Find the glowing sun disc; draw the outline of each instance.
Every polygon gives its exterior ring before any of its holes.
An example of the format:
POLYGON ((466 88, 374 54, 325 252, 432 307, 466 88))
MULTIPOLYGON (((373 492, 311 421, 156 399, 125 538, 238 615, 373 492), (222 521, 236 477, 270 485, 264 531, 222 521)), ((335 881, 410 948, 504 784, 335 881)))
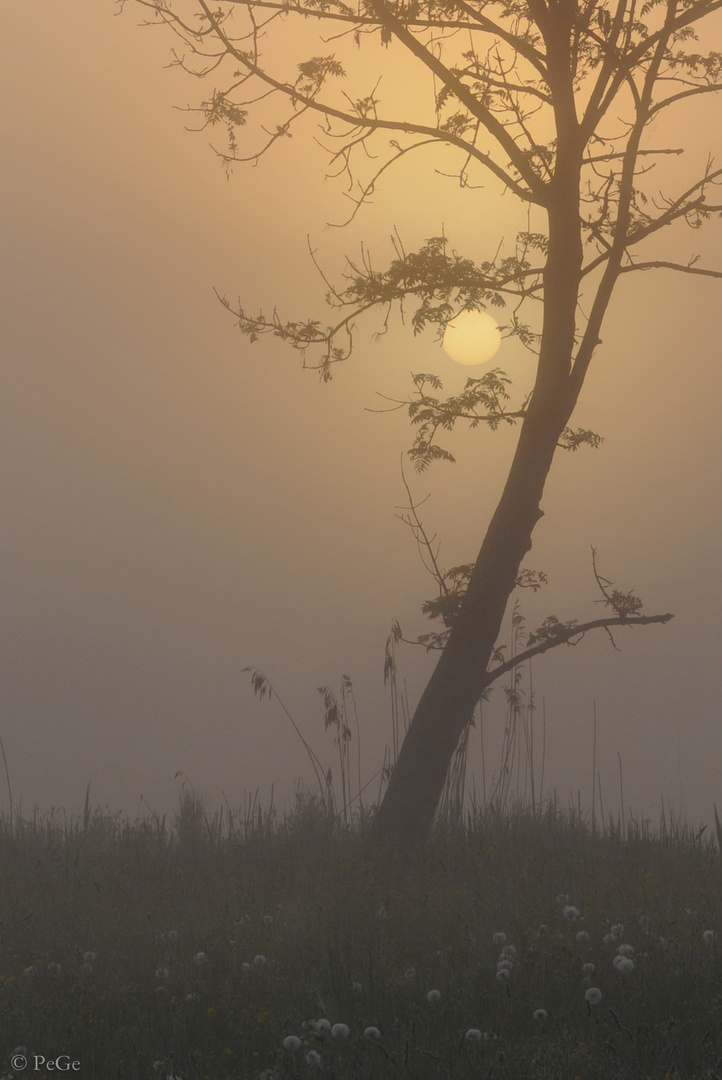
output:
POLYGON ((489 362, 497 352, 501 343, 501 334, 495 320, 485 312, 467 310, 462 312, 447 324, 443 339, 443 349, 452 360, 463 365, 479 365, 489 362))

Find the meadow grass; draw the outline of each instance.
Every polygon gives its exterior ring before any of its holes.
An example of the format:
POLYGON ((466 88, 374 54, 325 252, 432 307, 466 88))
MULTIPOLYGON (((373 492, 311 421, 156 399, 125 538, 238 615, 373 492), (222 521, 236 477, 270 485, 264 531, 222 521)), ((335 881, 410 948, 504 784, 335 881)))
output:
POLYGON ((426 848, 401 854, 374 850, 363 818, 346 827, 306 794, 285 815, 251 806, 236 814, 206 812, 201 801, 186 789, 174 820, 129 820, 97 811, 70 821, 59 813, 0 822, 0 1075, 58 1076, 35 1058, 67 1054, 83 1078, 276 1080, 283 1077, 361 1080, 638 1078, 700 1080, 722 1075, 721 861, 715 850, 679 827, 593 830, 577 813, 556 808, 471 813, 454 828, 440 823, 426 848), (13 1071, 10 1060, 16 1050, 28 1056, 28 1068, 13 1071))

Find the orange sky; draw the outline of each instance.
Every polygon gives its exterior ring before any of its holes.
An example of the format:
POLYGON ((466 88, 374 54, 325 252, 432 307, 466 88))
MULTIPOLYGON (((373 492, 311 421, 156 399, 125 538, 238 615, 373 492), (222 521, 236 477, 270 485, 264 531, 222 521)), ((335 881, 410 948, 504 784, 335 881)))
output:
MULTIPOLYGON (((296 355, 270 340, 250 348, 214 299, 212 287, 269 311, 275 301, 291 316, 322 315, 323 288, 308 268, 306 233, 333 267, 366 237, 382 265, 394 225, 410 247, 444 227, 456 247, 479 260, 491 257, 504 224, 493 190, 466 192, 425 169, 403 168, 346 232, 324 229, 348 209, 340 186, 323 179, 323 156, 299 136, 255 168, 239 167, 227 182, 205 136, 183 130, 190 117, 173 109, 207 92, 167 64, 170 41, 159 31, 140 30, 131 5, 117 18, 112 3, 67 0, 67 4, 14 8, 0 46, 3 276, 2 519, 3 658, 0 723, 14 789, 24 806, 78 805, 90 777, 96 800, 134 814, 145 802, 163 809, 176 790, 178 770, 215 804, 223 791, 233 805, 250 789, 287 794, 307 766, 279 709, 255 703, 241 668, 252 663, 267 672, 321 756, 333 758, 316 687, 350 674, 357 688, 367 775, 380 765, 390 729, 382 675, 384 641, 395 617, 409 634, 426 630, 417 609, 433 588, 394 509, 405 500, 397 464, 410 439, 402 414, 369 414, 380 393, 404 395, 410 370, 439 370, 451 391, 468 374, 444 358, 433 340, 396 329, 379 343, 361 332, 358 352, 327 387, 300 370, 296 355)), ((623 758, 627 802, 656 819, 662 795, 694 819, 711 814, 722 752, 718 717, 721 589, 717 563, 722 502, 720 483, 719 282, 646 275, 622 282, 576 418, 606 436, 602 450, 561 457, 554 469, 529 565, 547 570, 551 583, 537 598, 521 597, 532 626, 552 611, 562 619, 596 617, 589 547, 598 547, 601 572, 644 596, 648 611, 674 611, 674 623, 624 635, 616 654, 602 637, 550 655, 535 666, 535 690, 547 713, 546 785, 590 801, 592 701, 598 704, 598 758, 607 809, 617 810, 617 753, 623 758)), ((442 535, 445 566, 473 559, 513 448, 513 434, 481 432, 455 440, 456 467, 441 465, 414 483, 430 528, 442 535)), ((719 113, 710 104, 681 130, 697 165, 713 146, 719 113)), ((691 233, 677 254, 701 252, 712 262, 722 234, 715 223, 705 236, 691 233)), ((422 686, 429 659, 409 652, 403 659, 412 700, 422 686)), ((524 363, 507 345, 509 369, 524 363)))

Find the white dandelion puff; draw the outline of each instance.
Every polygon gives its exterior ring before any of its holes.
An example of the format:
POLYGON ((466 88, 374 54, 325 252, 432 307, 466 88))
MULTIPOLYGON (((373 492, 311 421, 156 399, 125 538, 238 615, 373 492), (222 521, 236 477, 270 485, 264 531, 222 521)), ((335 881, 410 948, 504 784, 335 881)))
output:
POLYGON ((283 1048, 288 1051, 293 1052, 298 1051, 301 1047, 302 1044, 300 1039, 294 1035, 289 1035, 284 1038, 283 1043, 283 1048))
POLYGON ((331 1036, 336 1039, 344 1039, 348 1037, 350 1033, 349 1027, 343 1023, 336 1023, 331 1028, 331 1036))
POLYGON ((534 1011, 533 1017, 535 1021, 541 1022, 546 1021, 547 1017, 547 1011, 541 1008, 534 1011))
POLYGON ((482 1033, 479 1029, 471 1028, 466 1031, 465 1036, 466 1041, 471 1042, 479 1042, 483 1039, 482 1033))
POLYGON ((208 955, 204 952, 199 952, 195 954, 193 962, 197 967, 201 968, 205 966, 208 962, 208 955))
POLYGON ((428 992, 426 996, 427 1002, 432 1003, 438 1002, 441 998, 441 992, 437 989, 433 989, 428 992))
POLYGON ((601 1001, 602 997, 601 991, 595 987, 591 987, 585 991, 585 999, 589 1006, 593 1006, 597 1005, 601 1001))
POLYGON ((714 942, 715 938, 715 932, 710 929, 706 929, 702 934, 702 940, 706 945, 710 945, 714 942))
POLYGON ((364 1037, 371 1039, 379 1039, 381 1035, 380 1031, 377 1027, 369 1026, 364 1031, 364 1037))

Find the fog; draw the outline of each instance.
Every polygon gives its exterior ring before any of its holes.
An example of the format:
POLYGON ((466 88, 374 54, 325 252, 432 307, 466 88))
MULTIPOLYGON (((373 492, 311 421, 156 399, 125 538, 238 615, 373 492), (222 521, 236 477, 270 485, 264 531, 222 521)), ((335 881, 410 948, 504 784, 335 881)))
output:
MULTIPOLYGON (((500 238, 493 191, 461 192, 424 156, 398 170, 345 231, 325 227, 349 215, 342 184, 324 179, 325 155, 301 136, 227 178, 195 116, 175 107, 197 103, 208 90, 168 64, 172 40, 159 29, 143 29, 131 4, 120 17, 111 3, 70 0, 62 5, 24 5, 7 14, 2 45, 2 313, 3 339, 1 559, 3 647, 0 728, 16 808, 79 807, 90 781, 92 802, 132 815, 171 806, 184 782, 216 804, 238 805, 250 792, 281 804, 312 777, 303 748, 278 703, 255 700, 245 666, 262 669, 323 761, 335 760, 317 688, 352 678, 361 725, 363 775, 369 780, 381 766, 390 736, 389 697, 383 682, 384 643, 396 618, 409 638, 428 629, 419 607, 435 591, 397 509, 406 502, 399 462, 413 439, 403 412, 372 412, 409 393, 409 371, 437 371, 449 391, 460 389, 468 372, 445 358, 431 333, 418 337, 397 323, 380 339, 373 321, 359 325, 356 351, 326 386, 275 338, 248 344, 214 294, 240 295, 246 307, 324 320, 324 286, 308 260, 307 235, 332 273, 365 241, 383 266, 396 227, 409 248, 444 229, 456 248, 479 261, 492 257, 500 238)), ((619 812, 621 762, 626 805, 656 822, 662 803, 691 820, 710 820, 722 755, 719 537, 722 508, 718 310, 721 283, 660 273, 622 279, 574 421, 605 436, 600 450, 558 455, 527 565, 546 571, 550 584, 536 596, 519 596, 530 628, 552 613, 564 620, 599 616, 590 549, 597 548, 600 573, 643 597, 646 613, 674 612, 672 623, 615 633, 616 652, 603 632, 534 662, 536 725, 545 713, 545 790, 590 805, 593 763, 593 715, 596 708, 596 762, 607 812, 619 812)), ((457 464, 439 463, 420 478, 405 469, 429 530, 438 535, 445 567, 474 559, 513 452, 515 432, 484 430, 452 437, 457 464)), ((674 135, 688 146, 690 167, 701 168, 719 132, 718 113, 705 102, 674 135)), ((671 238, 675 258, 700 253, 710 266, 721 247, 719 224, 671 238)), ((409 646, 398 655, 412 708, 434 659, 409 646)), ((498 765, 495 744, 504 721, 503 693, 497 689, 485 714, 487 785, 498 765)), ((496 357, 522 383, 530 377, 519 345, 496 357)), ((0 805, 8 810, 8 792, 0 776, 0 805)))

